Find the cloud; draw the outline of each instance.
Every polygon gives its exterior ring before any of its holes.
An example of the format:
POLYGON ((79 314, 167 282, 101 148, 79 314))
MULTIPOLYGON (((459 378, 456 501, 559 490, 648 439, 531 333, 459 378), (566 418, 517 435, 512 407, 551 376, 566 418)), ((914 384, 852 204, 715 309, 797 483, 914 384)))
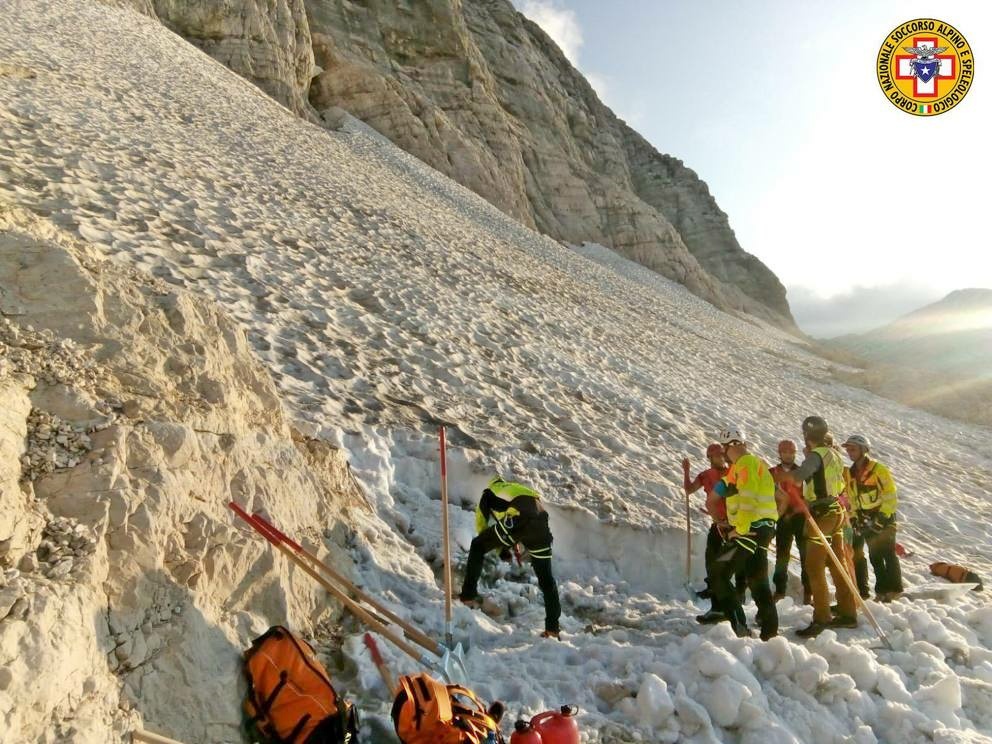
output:
POLYGON ((515 4, 519 11, 536 23, 552 38, 573 65, 579 66, 579 52, 584 42, 583 33, 575 13, 571 10, 561 7, 553 0, 515 0, 515 4))
POLYGON ((940 299, 944 295, 933 288, 908 283, 877 286, 854 286, 845 293, 827 297, 820 296, 815 291, 805 287, 793 285, 788 288, 788 299, 794 316, 800 328, 809 335, 820 338, 828 338, 848 333, 859 333, 885 325, 903 315, 940 299))

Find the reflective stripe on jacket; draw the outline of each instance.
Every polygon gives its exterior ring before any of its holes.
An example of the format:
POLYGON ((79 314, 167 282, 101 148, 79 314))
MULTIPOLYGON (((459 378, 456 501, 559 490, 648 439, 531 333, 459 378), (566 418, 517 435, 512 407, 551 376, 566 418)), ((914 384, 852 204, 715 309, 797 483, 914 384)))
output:
POLYGON ((883 464, 868 458, 864 467, 855 475, 852 468, 844 469, 847 480, 847 488, 852 504, 853 511, 872 511, 878 509, 882 516, 889 517, 894 515, 898 506, 897 489, 889 468, 883 464))

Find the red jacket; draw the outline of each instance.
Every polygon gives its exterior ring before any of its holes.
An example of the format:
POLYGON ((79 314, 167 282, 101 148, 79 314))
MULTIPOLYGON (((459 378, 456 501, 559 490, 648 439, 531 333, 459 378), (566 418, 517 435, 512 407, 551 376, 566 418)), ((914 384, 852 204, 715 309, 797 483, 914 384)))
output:
MULTIPOLYGON (((787 501, 783 509, 780 505, 780 516, 786 516, 796 514, 802 512, 803 508, 803 491, 802 484, 791 481, 785 481, 779 482, 778 476, 783 473, 790 472, 780 463, 771 468, 771 472, 776 481, 778 489, 784 491, 787 496, 787 501)), ((797 469, 795 465, 791 470, 797 469)))
POLYGON ((715 522, 725 522, 727 519, 727 511, 725 499, 717 497, 713 492, 714 487, 726 473, 726 468, 722 471, 712 467, 699 473, 696 478, 706 493, 706 509, 715 522))

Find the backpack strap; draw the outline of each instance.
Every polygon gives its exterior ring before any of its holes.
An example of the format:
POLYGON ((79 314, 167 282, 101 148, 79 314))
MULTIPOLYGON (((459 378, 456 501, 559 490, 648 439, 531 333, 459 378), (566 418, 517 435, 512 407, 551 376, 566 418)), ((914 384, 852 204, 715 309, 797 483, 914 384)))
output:
POLYGON ((485 707, 474 693, 466 688, 458 685, 448 685, 446 689, 453 702, 453 706, 455 724, 464 731, 474 744, 481 744, 490 732, 498 731, 498 727, 495 721, 487 712, 485 707), (460 700, 455 700, 455 696, 466 698, 471 706, 463 704, 460 700))
POLYGON ((435 708, 437 719, 444 723, 452 722, 453 714, 451 700, 445 687, 426 674, 418 674, 414 676, 404 676, 399 679, 409 702, 414 706, 413 721, 415 728, 419 730, 428 711, 432 704, 435 708))

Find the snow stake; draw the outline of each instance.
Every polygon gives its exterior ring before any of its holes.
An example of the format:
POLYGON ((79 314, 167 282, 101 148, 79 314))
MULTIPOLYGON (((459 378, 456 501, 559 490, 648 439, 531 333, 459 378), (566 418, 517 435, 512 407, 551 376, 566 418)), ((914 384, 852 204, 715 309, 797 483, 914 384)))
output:
POLYGON ((849 590, 884 644, 890 651, 894 649, 858 590, 843 564, 839 559, 830 543, 812 516, 807 505, 803 502, 804 513, 808 524, 813 530, 820 542, 824 545, 833 564, 838 570, 849 590))
POLYGON ((343 604, 356 618, 388 640, 413 659, 442 675, 449 683, 458 684, 465 682, 464 661, 458 648, 456 654, 437 643, 360 590, 328 566, 318 560, 271 525, 262 517, 249 514, 234 502, 230 502, 229 506, 243 520, 299 568, 310 576, 343 604), (365 602, 383 613, 410 635, 410 639, 441 659, 436 659, 420 651, 371 612, 349 596, 346 589, 351 590, 365 602), (339 579, 340 587, 318 573, 318 567, 339 579))

